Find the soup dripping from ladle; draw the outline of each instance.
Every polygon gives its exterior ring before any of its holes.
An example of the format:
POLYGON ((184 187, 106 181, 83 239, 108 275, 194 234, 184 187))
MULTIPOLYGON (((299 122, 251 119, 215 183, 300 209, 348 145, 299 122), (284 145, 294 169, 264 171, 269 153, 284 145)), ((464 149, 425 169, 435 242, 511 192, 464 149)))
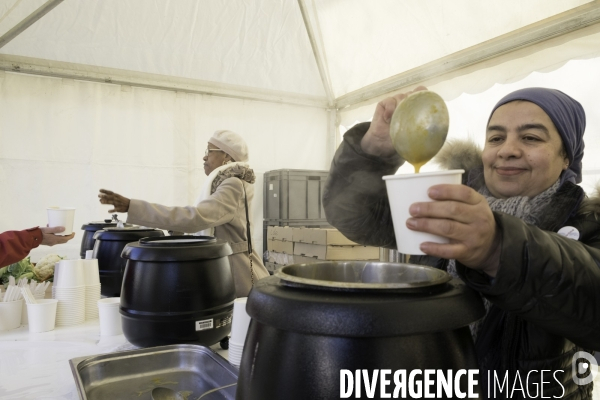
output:
POLYGON ((419 172, 420 168, 438 153, 445 141, 449 127, 449 114, 444 100, 437 94, 431 91, 419 91, 411 94, 398 104, 392 116, 390 124, 390 136, 395 149, 400 156, 415 167, 415 173, 419 172))

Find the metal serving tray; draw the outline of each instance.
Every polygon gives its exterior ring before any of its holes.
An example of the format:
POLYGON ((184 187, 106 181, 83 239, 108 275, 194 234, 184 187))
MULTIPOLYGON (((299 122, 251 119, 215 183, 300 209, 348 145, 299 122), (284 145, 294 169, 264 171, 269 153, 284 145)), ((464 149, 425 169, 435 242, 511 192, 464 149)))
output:
MULTIPOLYGON (((156 347, 84 357, 74 358, 69 361, 79 394, 81 400, 111 399, 121 399, 152 400, 152 389, 159 386, 167 387, 181 393, 186 400, 195 400, 209 390, 236 383, 238 378, 238 370, 209 348, 204 346, 183 344, 156 347)), ((201 399, 206 400, 226 399, 235 400, 236 385, 210 393, 201 399)))

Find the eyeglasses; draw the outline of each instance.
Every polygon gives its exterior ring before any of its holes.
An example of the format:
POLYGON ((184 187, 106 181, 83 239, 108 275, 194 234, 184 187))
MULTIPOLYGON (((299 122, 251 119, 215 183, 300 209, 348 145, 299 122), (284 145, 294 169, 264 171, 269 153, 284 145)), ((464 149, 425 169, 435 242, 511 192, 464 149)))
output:
POLYGON ((219 149, 211 149, 207 148, 205 151, 205 157, 208 157, 210 152, 216 151, 220 152, 224 152, 223 150, 219 149))

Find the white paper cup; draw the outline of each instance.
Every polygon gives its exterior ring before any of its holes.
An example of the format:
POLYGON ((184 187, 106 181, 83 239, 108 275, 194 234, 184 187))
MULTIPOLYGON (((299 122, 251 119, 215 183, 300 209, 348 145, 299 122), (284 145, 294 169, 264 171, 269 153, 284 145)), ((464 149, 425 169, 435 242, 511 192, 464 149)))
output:
POLYGON ((111 297, 99 300, 97 303, 99 312, 100 328, 101 336, 109 336, 122 334, 121 318, 119 310, 120 302, 120 298, 111 297))
POLYGON ((29 332, 32 333, 45 332, 54 330, 56 321, 57 307, 58 301, 53 299, 41 299, 37 300, 37 304, 27 304, 27 308, 29 325, 29 332))
POLYGON ((416 255, 420 255, 424 254, 420 249, 420 244, 424 242, 445 243, 449 242, 447 238, 427 233, 414 231, 410 230, 406 225, 406 220, 411 217, 409 211, 410 206, 414 203, 419 202, 428 202, 433 201, 427 194, 428 189, 432 186, 440 184, 461 184, 461 177, 465 170, 446 170, 448 171, 426 172, 427 173, 393 175, 383 177, 386 183, 387 191, 390 205, 398 252, 403 254, 416 255))
POLYGON ((5 302, 0 302, 0 331, 4 331, 18 328, 20 326, 22 315, 22 311, 24 300, 20 299, 15 301, 5 302))
POLYGON ((236 298, 234 302, 232 321, 231 335, 230 340, 230 346, 232 343, 240 347, 243 347, 245 340, 246 335, 251 318, 247 313, 246 310, 247 297, 243 297, 241 298, 236 298))
POLYGON ((47 207, 48 225, 50 227, 54 227, 61 226, 65 228, 65 231, 55 234, 61 236, 65 236, 70 235, 73 231, 75 208, 67 207, 47 207))
POLYGON ((54 290, 61 288, 73 288, 83 286, 85 286, 86 280, 83 263, 81 259, 76 259, 72 260, 62 260, 56 264, 53 286, 54 290))

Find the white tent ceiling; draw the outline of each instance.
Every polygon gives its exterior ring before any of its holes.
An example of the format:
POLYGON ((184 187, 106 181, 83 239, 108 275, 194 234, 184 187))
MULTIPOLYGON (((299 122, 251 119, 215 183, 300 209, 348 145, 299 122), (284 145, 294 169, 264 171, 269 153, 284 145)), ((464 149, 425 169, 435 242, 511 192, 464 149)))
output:
POLYGON ((369 98, 456 70, 596 24, 600 19, 599 1, 579 0, 452 0, 380 0, 369 2, 362 0, 112 0, 92 1, 70 0, 0 0, 0 36, 25 26, 22 21, 33 14, 40 19, 3 45, 0 38, 2 69, 9 70, 19 65, 21 71, 41 72, 44 66, 48 74, 110 79, 114 82, 127 79, 141 85, 146 77, 146 84, 184 89, 179 85, 188 85, 188 89, 232 96, 237 89, 239 97, 279 96, 279 100, 323 105, 325 100, 341 108, 369 98))
POLYGON ((261 172, 280 168, 327 169, 337 141, 336 129, 370 118, 375 102, 391 93, 424 84, 450 101, 523 79, 535 71, 548 72, 576 59, 594 59, 600 56, 600 0, 374 0, 0 0, 0 185, 0 205, 5 211, 0 222, 0 231, 40 224, 49 199, 17 200, 14 196, 24 185, 54 195, 52 204, 73 201, 80 211, 76 224, 98 219, 107 210, 92 202, 98 187, 108 187, 136 197, 174 205, 190 204, 204 178, 199 157, 212 130, 227 128, 242 132, 248 140, 259 181, 254 209, 254 220, 262 219, 261 172), (19 211, 24 207, 40 210, 26 215, 19 211))

